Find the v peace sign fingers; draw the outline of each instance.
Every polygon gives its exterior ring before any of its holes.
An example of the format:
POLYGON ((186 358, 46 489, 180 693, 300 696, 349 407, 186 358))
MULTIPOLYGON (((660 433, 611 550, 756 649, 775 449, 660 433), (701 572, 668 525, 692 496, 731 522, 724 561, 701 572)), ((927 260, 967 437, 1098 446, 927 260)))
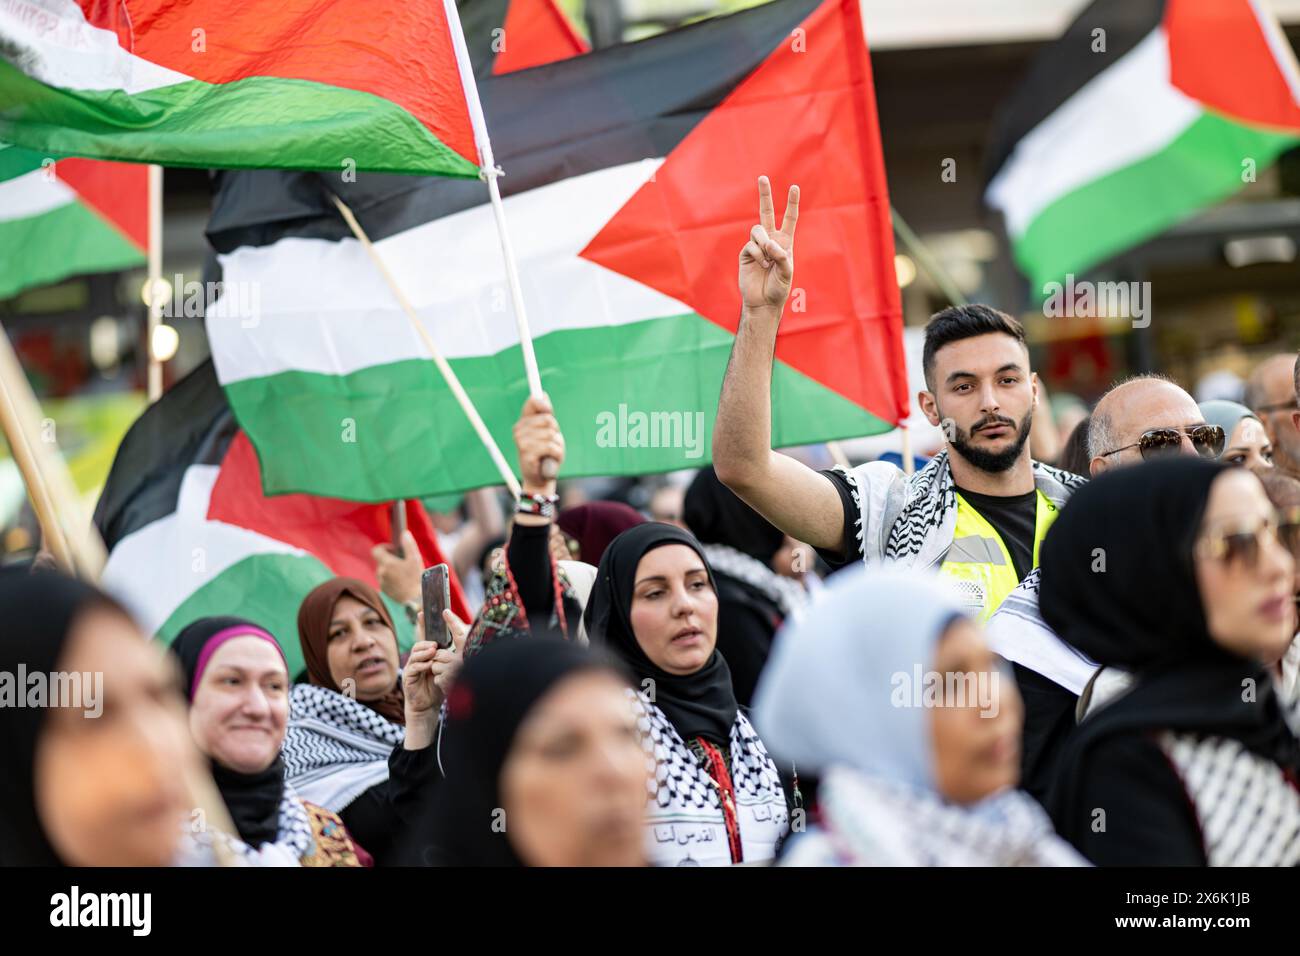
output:
POLYGON ((760 222, 752 227, 749 240, 742 249, 739 258, 739 285, 743 306, 747 309, 775 310, 778 317, 790 293, 792 282, 794 233, 798 218, 800 194, 797 186, 790 186, 781 229, 776 228, 771 182, 766 175, 758 178, 760 222))

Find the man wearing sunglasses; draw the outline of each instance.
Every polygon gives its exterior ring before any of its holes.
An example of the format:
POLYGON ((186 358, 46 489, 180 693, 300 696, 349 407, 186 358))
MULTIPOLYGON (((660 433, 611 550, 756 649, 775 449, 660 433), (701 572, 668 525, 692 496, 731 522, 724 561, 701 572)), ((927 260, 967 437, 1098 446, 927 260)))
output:
POLYGON ((1160 376, 1147 375, 1131 379, 1114 386, 1099 400, 1090 419, 1088 441, 1091 474, 1094 478, 1106 470, 1169 455, 1194 455, 1214 459, 1223 452, 1225 436, 1221 428, 1207 424, 1198 406, 1190 395, 1175 383, 1160 376))
POLYGON ((1300 478, 1300 409, 1297 405, 1297 397, 1300 393, 1300 377, 1295 352, 1286 352, 1273 355, 1259 363, 1252 372, 1246 383, 1245 403, 1260 419, 1273 450, 1273 465, 1287 474, 1300 478))

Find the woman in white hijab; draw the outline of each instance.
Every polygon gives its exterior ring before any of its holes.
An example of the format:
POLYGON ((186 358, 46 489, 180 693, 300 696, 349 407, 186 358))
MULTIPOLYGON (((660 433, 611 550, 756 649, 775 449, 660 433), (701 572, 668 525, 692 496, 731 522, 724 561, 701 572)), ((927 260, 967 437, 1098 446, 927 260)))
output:
POLYGON ((1000 666, 974 624, 940 578, 897 571, 858 569, 836 575, 820 599, 781 632, 755 696, 755 722, 773 754, 820 778, 813 821, 802 836, 793 831, 781 864, 922 866, 1086 865, 1070 846, 1056 836, 1044 810, 1017 788, 1023 708, 1012 678, 1000 666))

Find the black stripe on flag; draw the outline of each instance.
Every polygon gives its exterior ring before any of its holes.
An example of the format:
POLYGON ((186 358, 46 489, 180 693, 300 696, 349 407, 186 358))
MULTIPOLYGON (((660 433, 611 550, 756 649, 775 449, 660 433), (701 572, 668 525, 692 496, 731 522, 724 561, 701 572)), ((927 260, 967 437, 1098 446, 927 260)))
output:
POLYGON ((497 36, 492 32, 503 28, 511 0, 458 0, 459 14, 473 71, 477 77, 484 78, 490 75, 495 63, 497 52, 492 45, 497 36))
POLYGON ((186 469, 195 464, 220 464, 238 427, 219 384, 210 358, 165 392, 159 401, 147 408, 127 432, 117 451, 93 519, 110 551, 123 537, 176 511, 181 482, 186 469))

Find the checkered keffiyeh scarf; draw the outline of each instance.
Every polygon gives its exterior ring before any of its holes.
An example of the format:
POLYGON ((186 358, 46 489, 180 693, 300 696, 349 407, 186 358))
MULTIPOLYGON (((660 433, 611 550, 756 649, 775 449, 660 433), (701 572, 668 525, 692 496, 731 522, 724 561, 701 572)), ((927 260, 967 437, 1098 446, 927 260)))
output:
MULTIPOLYGON (((859 512, 855 524, 860 552, 865 563, 892 562, 908 567, 924 568, 938 565, 946 555, 955 534, 957 515, 956 489, 946 451, 940 451, 923 469, 908 477, 893 463, 879 461, 869 462, 850 470, 837 466, 836 470, 844 473, 859 512)), ((1034 486, 1058 507, 1062 507, 1074 491, 1086 484, 1085 478, 1033 461, 1034 486)))
POLYGON ((181 845, 179 864, 183 866, 215 865, 217 859, 213 846, 214 840, 220 840, 223 846, 236 857, 237 863, 249 866, 292 866, 315 851, 316 845, 311 823, 302 799, 291 786, 286 784, 279 805, 279 817, 276 840, 254 848, 236 836, 219 831, 187 828, 181 845))
POLYGON ((345 695, 315 685, 299 684, 293 687, 290 698, 290 717, 283 749, 287 781, 304 799, 338 814, 362 792, 388 778, 388 758, 394 748, 403 744, 405 730, 402 726, 392 722, 365 705, 345 695))
POLYGON ((841 767, 832 767, 821 780, 818 799, 821 823, 802 837, 796 837, 781 864, 795 866, 1086 866, 1087 862, 1055 833, 1046 812, 1031 797, 1018 790, 1006 790, 968 808, 947 803, 934 792, 903 785, 841 767))
POLYGON ((1209 866, 1295 866, 1300 864, 1300 796, 1277 763, 1252 752, 1235 739, 1186 733, 1163 732, 1157 737, 1160 747, 1175 768, 1195 809, 1209 866))
MULTIPOLYGON (((649 853, 656 865, 731 865, 730 852, 718 788, 662 711, 642 695, 635 695, 640 709, 638 724, 645 751, 654 764, 648 803, 649 853)), ((750 863, 773 859, 777 843, 789 829, 789 815, 777 770, 763 743, 742 711, 738 711, 730 733, 730 768, 744 861, 750 863)))

